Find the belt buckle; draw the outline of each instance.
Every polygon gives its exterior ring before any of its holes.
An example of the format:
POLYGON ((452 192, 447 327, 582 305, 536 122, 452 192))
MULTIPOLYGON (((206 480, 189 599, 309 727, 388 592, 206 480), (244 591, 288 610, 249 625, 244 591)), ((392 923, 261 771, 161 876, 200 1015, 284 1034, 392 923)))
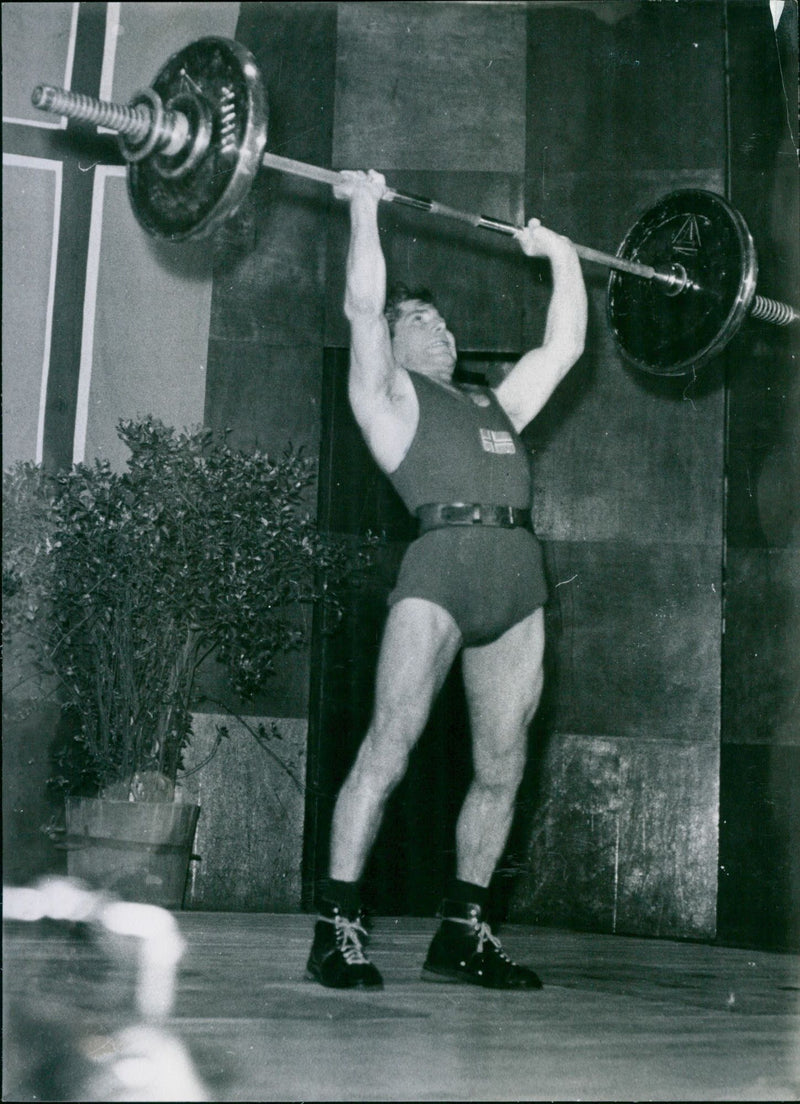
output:
POLYGON ((444 524, 449 525, 458 524, 463 515, 463 507, 458 504, 448 504, 439 507, 437 511, 440 519, 444 524))
POLYGON ((471 520, 472 524, 477 525, 482 524, 483 519, 481 506, 475 503, 472 507, 471 520))

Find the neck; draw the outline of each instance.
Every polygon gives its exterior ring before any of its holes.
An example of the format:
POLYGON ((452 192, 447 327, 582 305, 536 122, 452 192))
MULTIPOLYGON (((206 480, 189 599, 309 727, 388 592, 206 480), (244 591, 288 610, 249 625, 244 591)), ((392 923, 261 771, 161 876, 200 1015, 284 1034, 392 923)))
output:
POLYGON ((454 366, 447 368, 429 368, 426 370, 421 370, 413 368, 409 370, 434 382, 451 388, 455 388, 453 381, 454 366))

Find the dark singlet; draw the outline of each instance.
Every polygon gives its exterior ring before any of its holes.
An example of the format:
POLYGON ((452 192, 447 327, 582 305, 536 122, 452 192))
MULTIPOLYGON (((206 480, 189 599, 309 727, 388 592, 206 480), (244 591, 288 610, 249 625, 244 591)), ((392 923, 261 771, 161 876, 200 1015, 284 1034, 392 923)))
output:
POLYGON ((479 387, 460 388, 457 394, 419 374, 410 374, 419 402, 419 419, 415 436, 403 461, 389 478, 410 511, 425 503, 481 503, 513 506, 529 510, 531 503, 530 457, 492 391, 479 387))
MULTIPOLYGON (((419 401, 419 422, 410 449, 390 480, 411 512, 425 503, 478 503, 531 508, 531 477, 529 455, 491 389, 466 387, 455 393, 421 375, 410 374, 419 401)), ((390 606, 407 597, 424 598, 441 606, 453 616, 467 645, 489 643, 543 604, 547 596, 540 543, 528 529, 481 526, 455 526, 428 531, 409 547, 402 562, 396 587, 389 596, 390 606)))

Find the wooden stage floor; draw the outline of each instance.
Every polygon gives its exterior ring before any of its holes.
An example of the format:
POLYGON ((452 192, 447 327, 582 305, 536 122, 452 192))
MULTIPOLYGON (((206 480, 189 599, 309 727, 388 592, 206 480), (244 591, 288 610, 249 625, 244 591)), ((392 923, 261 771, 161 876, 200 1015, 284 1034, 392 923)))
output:
MULTIPOLYGON (((504 944, 513 957, 538 969, 546 986, 541 992, 511 994, 421 981, 420 969, 436 920, 377 918, 369 953, 384 975, 385 989, 380 992, 334 992, 302 978, 314 920, 310 915, 175 913, 188 945, 180 968, 174 1014, 167 1027, 184 1043, 213 1101, 567 1101, 800 1100, 800 956, 685 943, 574 933, 509 924, 501 930, 504 944)), ((49 987, 76 970, 75 940, 53 925, 43 934, 40 924, 7 924, 4 942, 4 992, 13 999, 45 998, 49 987)), ((5 1071, 3 1100, 33 1099, 15 1093, 16 1067, 5 1071)))

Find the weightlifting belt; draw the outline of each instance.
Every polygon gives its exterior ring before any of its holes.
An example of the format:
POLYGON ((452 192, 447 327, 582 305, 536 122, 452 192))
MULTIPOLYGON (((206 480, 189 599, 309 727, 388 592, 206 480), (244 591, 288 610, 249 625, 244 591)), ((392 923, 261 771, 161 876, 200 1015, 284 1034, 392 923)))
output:
POLYGON ((445 504, 432 503, 419 506, 415 512, 420 524, 419 531, 421 535, 433 529, 452 526, 471 526, 476 525, 508 528, 523 527, 531 529, 531 510, 507 506, 459 503, 445 504))

